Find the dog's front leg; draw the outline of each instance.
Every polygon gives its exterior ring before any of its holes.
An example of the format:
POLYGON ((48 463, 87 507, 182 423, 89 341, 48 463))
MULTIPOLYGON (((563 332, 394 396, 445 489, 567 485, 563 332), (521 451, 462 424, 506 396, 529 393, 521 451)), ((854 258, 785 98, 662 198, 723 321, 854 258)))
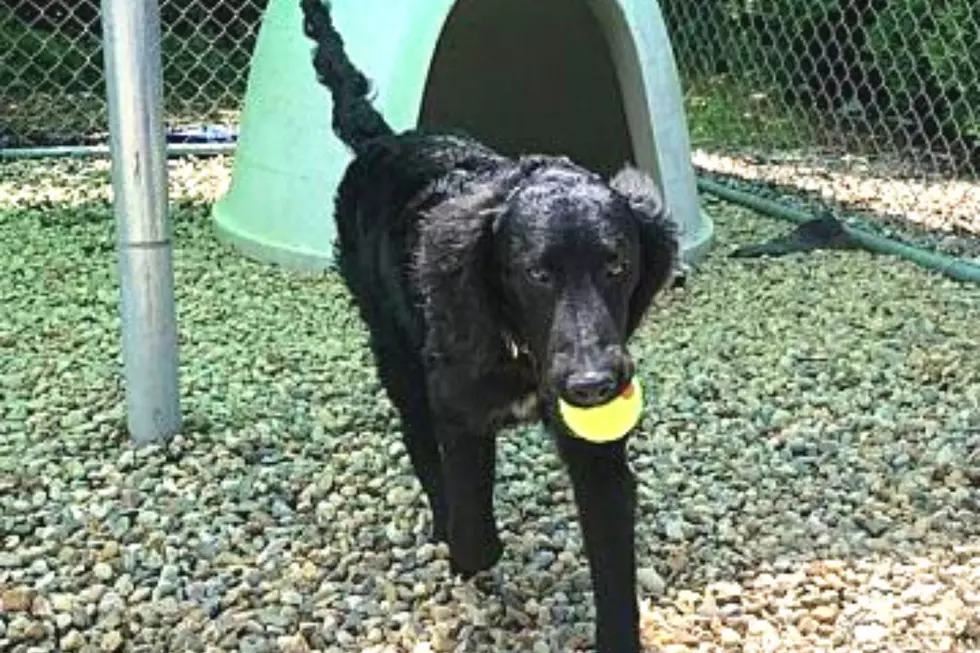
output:
POLYGON ((571 479, 591 575, 596 611, 596 649, 598 653, 640 653, 639 618, 636 592, 635 543, 635 480, 627 462, 624 442, 595 445, 561 433, 558 437, 559 448, 571 479))
POLYGON ((507 364, 475 376, 469 368, 442 367, 434 369, 429 375, 429 387, 436 435, 440 448, 448 518, 448 540, 453 571, 467 578, 494 565, 502 555, 503 548, 494 514, 493 496, 495 480, 497 419, 509 410, 514 401, 525 396, 533 387, 521 366, 507 364))
POLYGON ((452 571, 467 578, 494 565, 500 558, 503 548, 495 520, 493 500, 496 456, 496 442, 493 434, 474 431, 462 420, 445 416, 438 420, 437 434, 440 440, 445 489, 449 515, 448 538, 452 571))

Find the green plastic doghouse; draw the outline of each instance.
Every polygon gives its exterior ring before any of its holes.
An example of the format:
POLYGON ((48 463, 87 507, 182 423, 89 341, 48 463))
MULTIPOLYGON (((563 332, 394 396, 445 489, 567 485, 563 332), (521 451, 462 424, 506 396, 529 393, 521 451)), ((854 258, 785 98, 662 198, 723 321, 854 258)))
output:
MULTIPOLYGON (((376 90, 375 104, 397 131, 420 124, 462 128, 506 153, 542 152, 564 155, 609 176, 629 161, 650 172, 663 188, 666 202, 680 223, 685 263, 693 267, 711 244, 713 222, 700 210, 680 85, 668 37, 657 0, 332 0, 333 16, 354 62, 367 74, 376 90)), ((317 82, 311 66, 311 42, 303 35, 299 0, 270 0, 253 55, 230 188, 212 210, 219 235, 253 258, 313 272, 331 265, 334 234, 332 196, 352 155, 331 131, 331 97, 317 82)))

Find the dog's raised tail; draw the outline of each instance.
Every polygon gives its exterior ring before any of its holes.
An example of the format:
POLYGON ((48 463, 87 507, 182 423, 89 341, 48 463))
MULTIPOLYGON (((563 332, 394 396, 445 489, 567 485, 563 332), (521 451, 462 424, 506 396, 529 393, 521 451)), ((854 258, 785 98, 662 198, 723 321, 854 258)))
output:
POLYGON ((313 65, 319 81, 331 91, 333 99, 333 130, 341 140, 357 154, 372 139, 393 134, 391 128, 369 100, 370 84, 362 72, 355 67, 348 57, 342 38, 333 23, 330 13, 329 0, 300 0, 304 18, 304 33, 314 42, 313 65))

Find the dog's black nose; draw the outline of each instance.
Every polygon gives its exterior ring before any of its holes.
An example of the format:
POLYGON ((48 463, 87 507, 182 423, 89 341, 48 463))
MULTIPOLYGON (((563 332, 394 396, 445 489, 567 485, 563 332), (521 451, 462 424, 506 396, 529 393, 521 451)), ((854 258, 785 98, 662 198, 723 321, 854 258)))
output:
POLYGON ((576 373, 569 376, 565 384, 564 392, 566 400, 575 405, 582 407, 590 407, 600 405, 612 400, 615 396, 619 386, 617 378, 610 372, 589 371, 591 372, 576 373))

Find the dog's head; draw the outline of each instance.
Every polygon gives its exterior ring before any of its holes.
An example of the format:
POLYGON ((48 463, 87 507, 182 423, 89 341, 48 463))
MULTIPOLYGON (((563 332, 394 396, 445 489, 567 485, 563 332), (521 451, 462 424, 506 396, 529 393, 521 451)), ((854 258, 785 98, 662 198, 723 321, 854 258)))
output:
POLYGON ((540 393, 551 401, 560 396, 574 405, 589 406, 605 403, 621 391, 635 371, 626 343, 640 322, 655 294, 668 283, 676 266, 677 244, 675 227, 666 214, 659 190, 647 175, 628 167, 608 181, 561 158, 536 157, 523 160, 517 172, 493 183, 468 199, 456 197, 448 203, 456 209, 455 226, 470 225, 469 246, 456 242, 455 253, 467 251, 472 280, 481 279, 480 285, 460 286, 460 292, 472 293, 471 320, 500 329, 502 339, 525 349, 534 363, 540 393))

